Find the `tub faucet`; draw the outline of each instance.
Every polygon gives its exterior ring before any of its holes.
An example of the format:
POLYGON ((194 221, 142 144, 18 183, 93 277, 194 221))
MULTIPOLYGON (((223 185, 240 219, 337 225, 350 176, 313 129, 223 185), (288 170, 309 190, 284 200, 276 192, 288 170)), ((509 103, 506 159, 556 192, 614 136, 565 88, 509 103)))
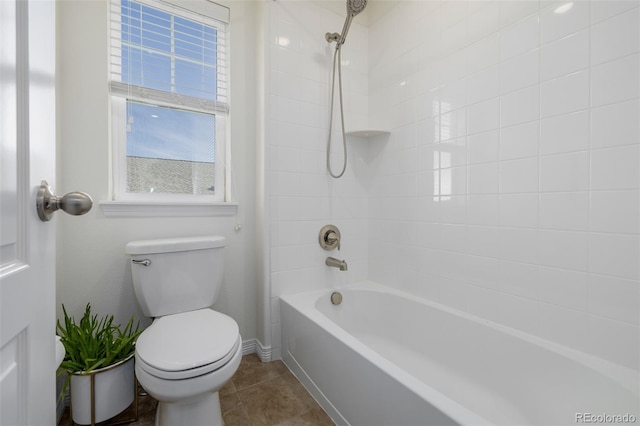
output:
POLYGON ((340 271, 347 271, 348 267, 347 262, 344 260, 339 260, 335 258, 331 257, 327 257, 325 262, 327 266, 339 268, 340 271))

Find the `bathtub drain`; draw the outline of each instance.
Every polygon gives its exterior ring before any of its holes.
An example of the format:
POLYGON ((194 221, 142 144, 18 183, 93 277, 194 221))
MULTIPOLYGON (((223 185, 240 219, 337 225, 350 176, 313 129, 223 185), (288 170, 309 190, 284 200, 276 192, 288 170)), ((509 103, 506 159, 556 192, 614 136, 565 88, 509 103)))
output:
POLYGON ((342 296, 341 293, 337 292, 333 292, 330 297, 331 302, 332 304, 337 305, 341 304, 342 300, 342 296))

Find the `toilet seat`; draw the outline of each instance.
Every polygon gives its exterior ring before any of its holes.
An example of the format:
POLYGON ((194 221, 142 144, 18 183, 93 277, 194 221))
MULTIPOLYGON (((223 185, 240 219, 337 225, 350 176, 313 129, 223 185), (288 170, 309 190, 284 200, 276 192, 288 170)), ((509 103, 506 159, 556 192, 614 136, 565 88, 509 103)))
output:
POLYGON ((136 344, 136 360, 140 368, 157 377, 176 380, 200 376, 220 368, 229 362, 240 346, 241 340, 237 323, 228 316, 210 309, 198 310, 170 315, 158 318, 139 337, 136 344))
POLYGON ((154 376, 162 379, 173 380, 187 379, 204 375, 224 367, 233 357, 237 351, 241 343, 240 335, 238 337, 237 342, 228 354, 223 358, 215 362, 202 366, 180 371, 168 371, 155 368, 145 362, 140 356, 136 356, 136 362, 138 366, 148 373, 154 376))

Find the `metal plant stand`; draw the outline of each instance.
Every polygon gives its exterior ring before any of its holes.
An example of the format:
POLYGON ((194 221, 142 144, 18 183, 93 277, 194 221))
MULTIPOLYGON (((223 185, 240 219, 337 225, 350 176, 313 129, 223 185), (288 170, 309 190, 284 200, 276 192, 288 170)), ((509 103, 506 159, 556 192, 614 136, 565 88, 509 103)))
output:
MULTIPOLYGON (((134 389, 133 414, 133 418, 122 419, 112 422, 109 419, 102 423, 112 426, 131 423, 138 420, 138 384, 134 373, 133 385, 134 389)), ((95 426, 96 424, 95 418, 96 412, 95 389, 95 376, 105 371, 110 370, 108 369, 103 369, 97 372, 92 372, 88 374, 90 381, 90 389, 91 421, 90 425, 95 426)), ((71 385, 70 390, 69 404, 71 425, 75 426, 80 424, 74 422, 73 415, 73 407, 71 395, 73 390, 71 385)), ((131 409, 131 404, 127 408, 112 418, 114 418, 131 409)), ((117 364, 112 367, 113 368, 119 367, 121 365, 117 364)))

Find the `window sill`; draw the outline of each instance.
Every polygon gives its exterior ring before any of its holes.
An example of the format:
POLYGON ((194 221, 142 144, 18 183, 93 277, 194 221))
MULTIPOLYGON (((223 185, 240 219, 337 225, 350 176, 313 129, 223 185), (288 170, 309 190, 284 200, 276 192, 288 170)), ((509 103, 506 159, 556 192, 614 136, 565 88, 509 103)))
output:
POLYGON ((238 204, 234 203, 221 202, 215 203, 188 203, 166 202, 144 201, 101 201, 100 203, 103 213, 106 217, 192 217, 203 216, 210 217, 233 216, 237 214, 238 204))

